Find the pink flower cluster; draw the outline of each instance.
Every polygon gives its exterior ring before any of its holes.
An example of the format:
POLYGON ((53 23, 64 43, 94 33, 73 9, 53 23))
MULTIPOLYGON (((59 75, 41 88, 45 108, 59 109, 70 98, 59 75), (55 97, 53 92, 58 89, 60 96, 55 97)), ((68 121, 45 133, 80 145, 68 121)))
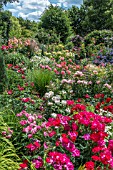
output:
POLYGON ((74 170, 74 166, 73 163, 72 163, 67 155, 59 152, 53 151, 54 152, 49 152, 47 159, 46 157, 46 162, 51 165, 52 165, 55 170, 74 170))
POLYGON ((20 122, 20 123, 22 126, 26 126, 25 125, 27 126, 23 128, 23 132, 25 132, 28 136, 28 138, 32 138, 34 134, 36 134, 39 129, 40 131, 41 127, 42 126, 37 125, 36 121, 37 119, 41 119, 43 117, 40 115, 32 114, 34 115, 27 113, 27 112, 23 110, 23 111, 18 114, 17 113, 17 117, 19 117, 26 116, 24 117, 28 119, 27 120, 25 119, 26 120, 22 119, 20 122))
POLYGON ((34 151, 38 149, 39 147, 40 149, 41 143, 40 145, 39 141, 35 141, 33 144, 31 143, 26 146, 26 149, 27 147, 30 151, 34 151))
POLYGON ((12 137, 13 132, 14 131, 9 128, 11 127, 8 127, 7 131, 2 131, 2 136, 3 136, 8 139, 12 137))

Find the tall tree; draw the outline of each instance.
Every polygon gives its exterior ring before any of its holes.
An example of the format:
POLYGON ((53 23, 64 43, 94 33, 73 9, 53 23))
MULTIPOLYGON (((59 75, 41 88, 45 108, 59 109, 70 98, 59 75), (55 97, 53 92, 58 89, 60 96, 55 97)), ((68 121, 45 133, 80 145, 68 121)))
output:
POLYGON ((50 5, 48 9, 46 9, 42 15, 40 25, 40 27, 44 28, 46 30, 50 30, 55 31, 55 33, 59 36, 60 36, 61 41, 62 41, 64 44, 67 38, 70 33, 70 21, 67 15, 66 11, 65 11, 59 7, 57 6, 50 5))
POLYGON ((84 0, 84 4, 83 4, 87 12, 88 19, 89 21, 89 25, 91 28, 92 29, 102 30, 103 29, 113 29, 113 0, 84 0))
POLYGON ((12 13, 8 11, 3 11, 1 12, 0 13, 0 26, 1 38, 3 39, 4 43, 7 43, 9 38, 9 34, 11 26, 10 17, 11 19, 12 13))
POLYGON ((19 23, 19 21, 16 17, 12 16, 11 16, 10 20, 11 24, 11 28, 9 34, 10 39, 11 38, 16 37, 16 38, 20 38, 21 36, 22 31, 21 26, 19 23))
POLYGON ((84 0, 83 3, 80 8, 78 8, 74 6, 70 9, 68 11, 69 17, 71 21, 71 24, 76 34, 85 35, 90 32, 94 30, 110 29, 113 30, 113 0, 84 0))

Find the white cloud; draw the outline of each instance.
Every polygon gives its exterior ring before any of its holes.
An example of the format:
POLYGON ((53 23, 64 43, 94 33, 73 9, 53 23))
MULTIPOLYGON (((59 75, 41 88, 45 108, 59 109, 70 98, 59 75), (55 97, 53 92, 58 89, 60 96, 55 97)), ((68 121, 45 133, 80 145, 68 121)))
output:
POLYGON ((82 3, 82 0, 19 0, 19 4, 18 2, 10 3, 8 3, 6 7, 4 7, 5 10, 9 10, 14 16, 19 17, 19 16, 25 18, 23 19, 28 19, 38 21, 40 17, 40 16, 47 7, 48 6, 52 3, 53 5, 57 5, 61 7, 68 8, 72 6, 73 5, 78 5, 82 3))
POLYGON ((9 2, 7 5, 5 8, 5 9, 10 11, 10 13, 11 11, 13 15, 19 17, 19 16, 25 18, 23 19, 28 19, 38 21, 40 16, 46 7, 50 5, 50 4, 49 0, 20 0, 18 4, 17 2, 10 4, 9 2))

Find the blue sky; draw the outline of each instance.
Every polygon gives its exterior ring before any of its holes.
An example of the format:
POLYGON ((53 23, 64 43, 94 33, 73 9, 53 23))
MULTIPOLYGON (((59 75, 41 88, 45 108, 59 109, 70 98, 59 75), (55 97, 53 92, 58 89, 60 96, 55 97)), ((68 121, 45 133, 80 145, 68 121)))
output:
POLYGON ((79 7, 82 3, 83 0, 19 0, 19 3, 15 2, 16 3, 8 3, 7 6, 4 7, 5 10, 7 10, 11 11, 14 16, 19 17, 19 16, 25 19, 27 19, 37 21, 39 20, 40 16, 43 12, 47 6, 51 5, 49 4, 57 5, 66 9, 72 7, 70 6, 75 5, 79 7))

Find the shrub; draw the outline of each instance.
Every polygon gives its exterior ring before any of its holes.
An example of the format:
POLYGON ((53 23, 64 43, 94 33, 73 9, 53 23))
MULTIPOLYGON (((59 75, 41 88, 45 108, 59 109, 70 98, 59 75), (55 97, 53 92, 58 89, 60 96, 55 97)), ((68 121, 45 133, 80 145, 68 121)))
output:
POLYGON ((7 64, 11 64, 15 65, 23 62, 27 64, 29 60, 28 61, 28 57, 27 59, 23 54, 16 52, 11 53, 7 54, 7 56, 5 56, 5 63, 7 64))
POLYGON ((84 40, 85 40, 84 43, 85 41, 85 46, 89 46, 87 45, 94 43, 96 45, 101 44, 99 43, 104 43, 106 45, 109 43, 106 41, 110 41, 111 42, 112 41, 113 33, 113 32, 109 30, 105 30, 99 31, 101 30, 96 30, 94 31, 90 32, 92 33, 87 34, 84 40))

